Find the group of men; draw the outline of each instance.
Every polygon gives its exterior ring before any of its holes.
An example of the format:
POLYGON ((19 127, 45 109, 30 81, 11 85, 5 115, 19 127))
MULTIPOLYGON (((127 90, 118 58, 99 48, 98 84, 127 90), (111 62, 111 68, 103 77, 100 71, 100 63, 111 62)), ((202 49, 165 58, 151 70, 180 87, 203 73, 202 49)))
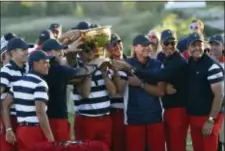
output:
POLYGON ((57 142, 71 140, 70 125, 68 121, 67 96, 67 85, 73 85, 73 96, 75 117, 74 126, 76 140, 97 140, 104 143, 112 151, 186 151, 186 140, 189 127, 194 151, 216 151, 222 147, 218 144, 224 143, 224 136, 220 141, 219 136, 222 128, 224 100, 224 37, 218 34, 209 38, 210 52, 204 51, 204 44, 205 40, 202 34, 200 21, 196 20, 189 26, 194 26, 191 33, 185 38, 188 56, 184 57, 177 49, 178 40, 175 32, 169 29, 162 31, 160 38, 161 51, 156 59, 151 57, 151 51, 154 46, 154 42, 142 33, 135 36, 132 42, 132 57, 126 57, 123 53, 123 43, 118 34, 113 33, 109 41, 104 48, 100 48, 93 42, 86 43, 80 36, 79 31, 81 30, 98 28, 100 26, 86 22, 81 22, 71 29, 72 33, 68 32, 63 35, 61 25, 54 23, 48 29, 41 32, 37 45, 30 45, 19 37, 10 33, 4 35, 1 40, 1 59, 3 63, 1 70, 1 103, 2 107, 1 134, 1 151, 27 151, 37 144, 43 142, 57 142), (105 51, 105 57, 100 56, 99 51, 105 51))

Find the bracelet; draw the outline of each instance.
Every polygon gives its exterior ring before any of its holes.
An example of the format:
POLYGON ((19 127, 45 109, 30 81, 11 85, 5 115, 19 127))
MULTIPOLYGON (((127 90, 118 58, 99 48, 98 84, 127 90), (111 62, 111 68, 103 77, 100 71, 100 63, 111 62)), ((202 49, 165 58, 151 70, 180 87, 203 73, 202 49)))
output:
POLYGON ((6 128, 6 132, 11 131, 12 130, 11 126, 10 128, 6 128))

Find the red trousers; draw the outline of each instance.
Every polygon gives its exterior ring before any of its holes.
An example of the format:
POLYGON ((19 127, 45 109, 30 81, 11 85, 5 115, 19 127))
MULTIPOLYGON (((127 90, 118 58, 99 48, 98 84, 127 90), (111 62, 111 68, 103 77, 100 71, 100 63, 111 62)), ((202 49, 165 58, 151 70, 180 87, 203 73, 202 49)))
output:
POLYGON ((50 125, 55 141, 59 142, 60 141, 66 141, 71 140, 70 133, 70 125, 68 119, 56 119, 50 118, 49 121, 50 125))
POLYGON ((212 132, 213 133, 209 136, 204 136, 202 133, 202 129, 205 122, 207 121, 208 117, 209 116, 189 116, 189 120, 191 131, 192 144, 194 149, 194 151, 217 151, 218 145, 218 141, 219 135, 221 128, 223 120, 223 115, 221 114, 219 114, 216 119, 212 132))
POLYGON ((111 147, 111 126, 112 124, 110 116, 92 117, 83 116, 79 115, 76 115, 75 120, 75 136, 76 140, 95 140, 104 142, 110 149, 111 147))
POLYGON ((112 151, 125 151, 125 142, 126 144, 125 137, 125 129, 124 118, 124 114, 122 109, 115 109, 111 111, 112 127, 112 151))
POLYGON ((17 137, 18 151, 26 151, 32 149, 34 145, 42 142, 47 142, 47 139, 41 129, 40 126, 18 126, 17 129, 17 137))
POLYGON ((144 151, 146 148, 146 143, 147 141, 148 149, 150 151, 165 151, 165 140, 164 127, 164 123, 162 122, 158 123, 145 125, 127 125, 126 130, 126 151, 144 151))
POLYGON ((188 121, 188 116, 185 108, 173 108, 169 109, 166 109, 164 113, 165 131, 166 140, 167 148, 168 151, 186 151, 186 141, 188 129, 189 124, 188 121))
MULTIPOLYGON (((0 151, 15 151, 17 148, 17 144, 13 145, 14 144, 9 144, 6 140, 6 136, 5 127, 2 120, 1 122, 0 120, 0 128, 1 126, 0 133, 0 151)), ((17 121, 16 117, 12 116, 11 117, 11 122, 12 128, 14 133, 16 134, 17 121)))

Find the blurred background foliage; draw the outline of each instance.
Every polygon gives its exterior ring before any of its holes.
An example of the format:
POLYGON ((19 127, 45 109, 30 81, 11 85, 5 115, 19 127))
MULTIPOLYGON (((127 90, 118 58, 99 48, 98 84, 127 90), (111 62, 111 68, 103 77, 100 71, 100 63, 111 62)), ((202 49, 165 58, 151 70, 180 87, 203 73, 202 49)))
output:
MULTIPOLYGON (((43 2, 22 1, 20 2, 1 2, 1 34, 8 32, 14 32, 31 42, 35 42, 41 30, 48 28, 50 23, 57 22, 63 25, 64 32, 74 26, 80 21, 85 20, 95 23, 105 25, 112 25, 112 31, 120 34, 124 42, 125 48, 125 53, 129 55, 129 50, 132 39, 138 33, 142 33, 147 34, 149 30, 154 29, 160 32, 165 29, 171 28, 177 32, 178 37, 183 37, 189 33, 188 25, 195 16, 186 17, 178 11, 169 11, 164 9, 165 2, 131 2, 127 1, 107 2, 67 2, 62 1, 60 2, 49 2, 41 1, 43 2)), ((216 32, 221 32, 217 29, 211 28, 206 26, 205 35, 209 36, 216 32)), ((212 2, 207 2, 207 7, 220 7, 224 5, 224 2, 212 2)))

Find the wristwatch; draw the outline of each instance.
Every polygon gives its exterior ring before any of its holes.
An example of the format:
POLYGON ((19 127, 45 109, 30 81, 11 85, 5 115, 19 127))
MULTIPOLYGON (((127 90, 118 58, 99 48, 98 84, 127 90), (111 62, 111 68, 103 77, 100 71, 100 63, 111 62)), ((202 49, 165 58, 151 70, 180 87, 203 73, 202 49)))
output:
POLYGON ((140 87, 143 88, 144 88, 145 83, 142 81, 141 82, 140 87))
POLYGON ((208 122, 213 123, 215 122, 215 119, 214 118, 210 116, 208 119, 208 122))
POLYGON ((134 68, 133 66, 130 70, 130 72, 133 76, 135 74, 136 70, 135 66, 134 68))

